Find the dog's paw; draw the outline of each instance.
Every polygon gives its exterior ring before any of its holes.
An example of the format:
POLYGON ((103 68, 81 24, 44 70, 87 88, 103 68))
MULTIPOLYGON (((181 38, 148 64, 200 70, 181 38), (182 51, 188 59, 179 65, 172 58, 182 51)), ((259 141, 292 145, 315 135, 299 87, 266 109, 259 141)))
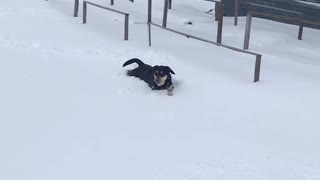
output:
POLYGON ((169 96, 173 96, 173 92, 171 91, 167 91, 167 95, 169 96))

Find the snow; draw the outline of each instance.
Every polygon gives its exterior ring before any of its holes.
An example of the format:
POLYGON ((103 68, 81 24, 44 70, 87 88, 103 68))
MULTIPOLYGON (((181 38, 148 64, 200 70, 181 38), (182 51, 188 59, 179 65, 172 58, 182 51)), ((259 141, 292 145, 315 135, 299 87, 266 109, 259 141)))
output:
MULTIPOLYGON (((192 179, 247 180, 315 180, 320 179, 319 111, 320 91, 320 38, 318 30, 305 28, 302 42, 297 39, 298 27, 266 20, 253 19, 250 50, 262 54, 261 82, 253 83, 254 57, 180 36, 152 26, 152 47, 148 47, 146 19, 147 5, 145 0, 116 1, 113 7, 130 13, 130 30, 129 41, 123 41, 123 17, 89 6, 87 24, 83 26, 81 16, 73 18, 73 0, 28 0, 3 1, 0 10, 0 84, 0 179, 7 180, 88 180, 110 179, 117 180, 188 180, 192 179), (176 72, 174 96, 168 97, 165 91, 151 91, 147 85, 139 80, 125 75, 125 70, 135 67, 122 68, 122 62, 136 56, 149 64, 167 64, 176 72)), ((209 39, 215 40, 217 23, 206 13, 214 4, 200 0, 175 0, 168 16, 168 27, 209 39), (186 20, 192 21, 194 26, 184 25, 186 20)), ((242 48, 245 19, 240 17, 238 27, 233 27, 233 19, 225 17, 222 43, 242 48)), ((161 24, 163 1, 154 1, 153 20, 161 24)), ((108 1, 94 0, 100 4, 108 6, 108 1)))

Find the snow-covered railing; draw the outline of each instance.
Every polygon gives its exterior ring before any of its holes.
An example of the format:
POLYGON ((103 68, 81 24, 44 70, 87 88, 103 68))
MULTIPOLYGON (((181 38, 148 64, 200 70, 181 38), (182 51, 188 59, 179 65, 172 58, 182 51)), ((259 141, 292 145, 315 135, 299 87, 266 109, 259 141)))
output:
MULTIPOLYGON (((75 0, 74 7, 74 17, 77 17, 78 15, 79 4, 79 0, 75 0)), ((110 4, 113 5, 114 5, 114 0, 110 0, 110 4)), ((134 2, 134 0, 130 0, 128 1, 134 2)))
POLYGON ((320 26, 320 22, 315 22, 298 18, 289 17, 265 13, 257 12, 253 11, 249 11, 247 14, 246 25, 244 42, 244 46, 243 49, 247 49, 249 48, 249 44, 251 28, 251 24, 253 16, 265 17, 269 17, 287 21, 292 23, 293 24, 298 24, 299 26, 298 39, 300 40, 302 39, 303 27, 303 26, 308 25, 313 25, 320 26))
POLYGON ((281 12, 284 12, 297 15, 298 16, 302 19, 304 14, 301 12, 285 9, 277 7, 270 6, 257 3, 250 2, 246 1, 239 0, 235 0, 235 10, 234 21, 234 25, 237 26, 239 10, 239 4, 243 4, 256 7, 267 9, 273 10, 281 12))
POLYGON ((255 62, 254 75, 254 82, 256 82, 260 80, 260 75, 261 61, 262 55, 257 53, 241 49, 227 45, 218 43, 213 41, 208 40, 198 37, 185 33, 162 26, 158 24, 150 22, 148 22, 149 32, 149 46, 151 46, 151 25, 162 28, 171 32, 185 36, 189 38, 191 38, 204 42, 215 45, 225 48, 235 51, 251 55, 254 55, 256 58, 255 62))
MULTIPOLYGON (((209 0, 207 1, 215 2, 216 16, 216 20, 218 21, 217 36, 217 43, 221 43, 222 41, 222 35, 223 23, 224 5, 225 4, 220 1, 213 0, 209 0)), ((167 25, 168 9, 171 9, 168 7, 172 6, 170 5, 172 1, 173 0, 164 0, 164 8, 163 15, 162 26, 164 27, 168 26, 167 25)), ((151 16, 151 13, 149 13, 148 21, 148 23, 151 16)), ((150 5, 152 1, 149 1, 149 3, 150 5)))
POLYGON ((129 15, 128 13, 117 10, 103 6, 87 1, 83 1, 83 24, 85 24, 87 20, 87 5, 90 5, 103 9, 120 14, 124 15, 125 16, 124 27, 124 40, 128 40, 129 36, 129 15))
MULTIPOLYGON (((148 28, 149 42, 149 46, 151 46, 151 25, 161 28, 165 30, 191 38, 204 42, 215 45, 225 48, 242 53, 252 55, 256 57, 255 62, 254 74, 254 78, 253 82, 258 82, 260 79, 260 75, 261 63, 262 55, 257 53, 241 49, 227 45, 221 43, 221 38, 219 42, 219 37, 217 37, 217 42, 198 37, 182 32, 172 29, 168 28, 165 26, 157 24, 152 22, 152 0, 148 0, 148 23, 147 21, 148 28)), ((218 28, 218 32, 220 31, 220 36, 222 34, 222 25, 223 21, 222 22, 223 16, 223 3, 219 2, 216 3, 221 5, 220 8, 222 9, 219 14, 219 16, 220 22, 218 26, 220 26, 221 26, 221 29, 219 30, 219 27, 218 28)), ((165 11, 168 10, 168 7, 170 3, 170 0, 165 0, 165 5, 164 10, 165 11)), ((164 11, 164 16, 165 16, 166 13, 164 11)))

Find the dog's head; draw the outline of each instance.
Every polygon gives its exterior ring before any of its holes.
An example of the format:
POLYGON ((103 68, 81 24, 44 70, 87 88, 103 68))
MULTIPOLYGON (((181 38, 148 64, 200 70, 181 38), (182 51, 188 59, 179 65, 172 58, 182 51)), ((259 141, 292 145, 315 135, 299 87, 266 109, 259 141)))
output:
POLYGON ((167 79, 171 79, 171 77, 170 73, 173 74, 175 74, 173 70, 170 67, 166 66, 154 66, 152 69, 152 74, 154 79, 154 83, 155 82, 158 87, 159 85, 159 87, 164 85, 167 79))

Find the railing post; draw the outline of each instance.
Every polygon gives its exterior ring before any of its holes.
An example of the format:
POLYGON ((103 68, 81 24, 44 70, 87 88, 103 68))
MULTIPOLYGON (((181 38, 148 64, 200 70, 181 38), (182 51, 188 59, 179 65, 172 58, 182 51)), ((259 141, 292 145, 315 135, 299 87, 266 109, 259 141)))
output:
POLYGON ((86 24, 87 16, 87 4, 84 0, 83 5, 83 24, 86 24))
POLYGON ((79 1, 80 0, 75 0, 74 7, 74 17, 77 17, 78 15, 79 1))
POLYGON ((125 31, 124 40, 128 40, 129 36, 129 14, 126 14, 125 17, 125 31))
POLYGON ((148 0, 148 21, 149 23, 152 22, 152 0, 148 0))
POLYGON ((220 43, 221 45, 222 39, 222 35, 223 23, 224 7, 224 3, 219 2, 215 4, 218 5, 219 11, 218 18, 218 22, 217 37, 217 43, 220 43))
POLYGON ((301 25, 299 26, 299 30, 298 39, 301 40, 302 40, 303 28, 305 26, 301 25))
POLYGON ((151 46, 151 22, 148 22, 148 28, 149 42, 149 46, 151 46))
POLYGON ((235 10, 234 14, 235 12, 234 17, 234 26, 237 26, 238 22, 239 7, 239 1, 237 0, 235 0, 235 10))
MULTIPOLYGON (((298 39, 301 40, 302 40, 303 29, 303 25, 301 23, 299 27, 298 39)), ((301 16, 301 20, 303 20, 303 13, 301 16)))
POLYGON ((166 27, 167 23, 168 8, 168 1, 170 0, 164 0, 164 8, 163 17, 163 21, 162 26, 165 27, 166 27))
POLYGON ((219 21, 220 11, 221 7, 220 9, 220 2, 215 2, 215 21, 219 21))
POLYGON ((172 0, 169 0, 168 9, 172 9, 172 0))
POLYGON ((247 14, 246 23, 245 34, 244 41, 244 45, 243 49, 245 49, 245 50, 249 48, 250 34, 251 29, 252 15, 253 14, 249 13, 247 14))
POLYGON ((254 77, 254 82, 255 82, 259 81, 260 77, 261 60, 262 56, 263 55, 257 55, 256 58, 255 66, 254 77))

